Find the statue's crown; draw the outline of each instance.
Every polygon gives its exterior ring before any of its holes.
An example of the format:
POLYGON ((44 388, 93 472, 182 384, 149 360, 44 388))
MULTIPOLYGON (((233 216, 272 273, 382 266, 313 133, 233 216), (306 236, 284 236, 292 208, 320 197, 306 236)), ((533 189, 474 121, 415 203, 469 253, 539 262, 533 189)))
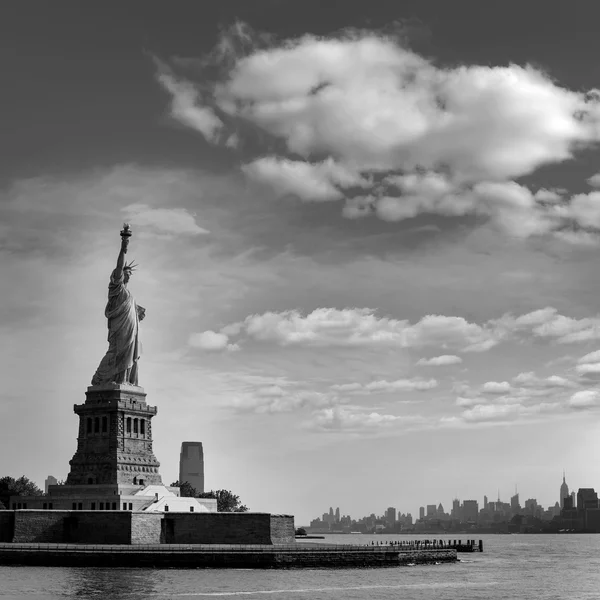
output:
POLYGON ((132 272, 135 271, 138 265, 134 263, 134 261, 129 262, 131 263, 126 263, 123 268, 123 270, 128 270, 132 272))

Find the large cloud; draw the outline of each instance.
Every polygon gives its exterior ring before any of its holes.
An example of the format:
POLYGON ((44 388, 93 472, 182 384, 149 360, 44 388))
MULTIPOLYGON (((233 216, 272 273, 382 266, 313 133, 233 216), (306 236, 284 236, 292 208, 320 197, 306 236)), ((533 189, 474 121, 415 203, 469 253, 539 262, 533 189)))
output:
MULTIPOLYGON (((274 343, 285 346, 380 347, 416 348, 432 346, 441 349, 453 349, 463 352, 486 352, 506 339, 527 338, 546 338, 562 344, 581 342, 600 338, 600 316, 578 319, 560 315, 555 308, 547 307, 517 317, 507 314, 480 324, 470 322, 462 317, 438 315, 426 315, 414 324, 406 320, 378 316, 372 308, 319 308, 305 315, 297 310, 291 310, 250 315, 243 320, 223 327, 219 333, 221 344, 228 344, 231 337, 245 336, 256 341, 274 343)), ((560 386, 558 380, 553 383, 547 380, 548 387, 560 386)))
MULTIPOLYGON (((172 116, 199 131, 208 139, 223 141, 242 123, 245 132, 253 128, 262 142, 261 154, 242 168, 249 177, 271 185, 280 193, 293 193, 308 201, 347 199, 344 215, 351 218, 373 214, 390 221, 407 219, 424 212, 446 215, 484 214, 500 228, 522 237, 560 231, 574 224, 598 229, 600 216, 595 193, 577 196, 570 205, 558 191, 540 190, 536 194, 509 180, 533 173, 538 167, 569 160, 576 149, 597 143, 599 136, 600 102, 597 90, 586 92, 565 89, 540 70, 528 65, 441 67, 401 46, 393 38, 362 30, 324 39, 308 35, 238 56, 230 55, 220 78, 194 84, 161 67, 157 79, 173 95, 172 116), (356 185, 370 188, 357 194, 356 185), (365 184, 365 176, 372 176, 372 185, 365 184), (221 133, 227 122, 232 132, 221 133)), ((565 241, 584 243, 583 237, 568 230, 558 236, 565 241)))

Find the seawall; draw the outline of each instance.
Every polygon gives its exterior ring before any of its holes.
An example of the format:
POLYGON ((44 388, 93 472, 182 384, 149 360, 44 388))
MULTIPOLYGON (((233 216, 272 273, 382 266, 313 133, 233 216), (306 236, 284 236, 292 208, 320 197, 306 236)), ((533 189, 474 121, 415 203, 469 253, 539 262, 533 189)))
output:
POLYGON ((0 543, 0 565, 136 567, 169 568, 335 568, 396 567, 401 565, 452 562, 457 560, 456 550, 419 550, 403 551, 393 548, 342 545, 304 544, 269 545, 181 544, 154 544, 130 546, 118 545, 100 545, 0 543))

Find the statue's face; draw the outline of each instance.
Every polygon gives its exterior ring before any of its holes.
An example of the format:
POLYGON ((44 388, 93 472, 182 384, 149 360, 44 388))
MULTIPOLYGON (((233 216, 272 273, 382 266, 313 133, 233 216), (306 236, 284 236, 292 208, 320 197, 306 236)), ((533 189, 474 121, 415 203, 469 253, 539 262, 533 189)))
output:
POLYGON ((128 269, 127 269, 123 271, 124 279, 124 283, 127 284, 131 276, 131 271, 128 269))

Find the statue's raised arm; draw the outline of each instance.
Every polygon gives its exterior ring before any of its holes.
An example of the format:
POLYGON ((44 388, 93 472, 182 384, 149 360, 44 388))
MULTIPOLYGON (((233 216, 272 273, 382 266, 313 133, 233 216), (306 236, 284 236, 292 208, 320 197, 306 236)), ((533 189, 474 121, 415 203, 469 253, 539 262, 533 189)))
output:
POLYGON ((124 223, 123 228, 120 233, 121 237, 121 248, 118 256, 116 269, 115 270, 115 275, 119 277, 122 276, 125 265, 125 255, 127 252, 129 241, 132 235, 130 227, 128 223, 124 223))
POLYGON ((110 278, 108 293, 108 301, 105 311, 105 315, 108 321, 108 337, 109 347, 92 380, 92 385, 101 385, 113 383, 134 385, 138 385, 138 362, 141 352, 141 346, 139 342, 139 321, 144 318, 145 310, 137 305, 127 286, 136 265, 132 263, 126 264, 125 258, 132 233, 129 225, 125 223, 121 232, 121 247, 118 257, 116 266, 110 278))

